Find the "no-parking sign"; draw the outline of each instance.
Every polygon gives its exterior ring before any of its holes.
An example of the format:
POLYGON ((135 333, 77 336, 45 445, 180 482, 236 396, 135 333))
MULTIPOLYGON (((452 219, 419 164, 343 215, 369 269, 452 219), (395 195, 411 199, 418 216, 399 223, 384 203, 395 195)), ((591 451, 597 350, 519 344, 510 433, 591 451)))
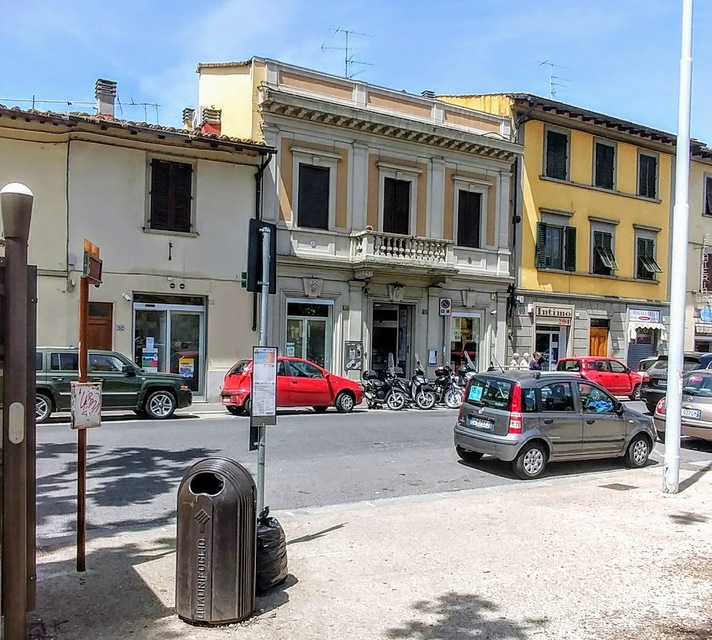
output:
POLYGON ((441 298, 439 301, 439 316, 450 316, 452 309, 452 300, 448 298, 441 298))

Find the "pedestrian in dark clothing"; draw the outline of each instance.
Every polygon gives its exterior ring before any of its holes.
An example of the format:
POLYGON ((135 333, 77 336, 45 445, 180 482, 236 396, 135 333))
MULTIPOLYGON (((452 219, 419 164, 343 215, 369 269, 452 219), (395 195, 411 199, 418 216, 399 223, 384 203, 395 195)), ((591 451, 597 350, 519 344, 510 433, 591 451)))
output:
POLYGON ((541 366, 540 362, 542 359, 542 355, 538 352, 534 352, 533 356, 529 364, 530 370, 541 370, 541 366))

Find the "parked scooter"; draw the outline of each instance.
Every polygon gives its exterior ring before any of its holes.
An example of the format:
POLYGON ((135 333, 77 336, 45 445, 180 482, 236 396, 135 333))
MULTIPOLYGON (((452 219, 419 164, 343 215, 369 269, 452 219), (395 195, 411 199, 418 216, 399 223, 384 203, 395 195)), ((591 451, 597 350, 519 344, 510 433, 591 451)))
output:
POLYGON ((462 403, 464 392, 464 386, 458 374, 448 365, 443 365, 435 370, 436 378, 433 384, 436 395, 436 401, 444 404, 449 408, 455 409, 460 407, 462 403))
POLYGON ((419 358, 416 353, 416 364, 410 382, 403 378, 397 378, 396 383, 401 390, 407 395, 409 404, 417 406, 420 409, 426 410, 430 409, 435 405, 436 399, 435 387, 427 380, 426 373, 421 363, 419 358))
POLYGON ((362 375, 362 386, 367 404, 369 409, 380 408, 386 406, 392 410, 402 410, 408 403, 407 393, 401 387, 395 372, 392 353, 388 355, 388 366, 384 380, 380 380, 376 372, 372 370, 364 371, 362 375))

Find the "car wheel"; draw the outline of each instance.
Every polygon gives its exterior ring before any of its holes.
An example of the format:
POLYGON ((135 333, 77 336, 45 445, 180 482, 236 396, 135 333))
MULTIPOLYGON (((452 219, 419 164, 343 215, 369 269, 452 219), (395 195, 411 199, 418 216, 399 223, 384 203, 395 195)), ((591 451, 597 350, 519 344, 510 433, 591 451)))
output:
POLYGON ((227 411, 231 414, 237 416, 242 415, 244 412, 244 407, 236 406, 226 406, 227 411))
POLYGON ((248 397, 243 404, 244 412, 245 414, 250 415, 251 415, 251 398, 248 397))
POLYGON ((323 413, 327 411, 328 407, 326 406, 314 406, 313 408, 316 413, 323 413))
POLYGON ((650 453, 650 445, 646 437, 642 434, 635 437, 628 446, 625 457, 626 466, 633 468, 638 468, 642 467, 647 463, 650 453))
POLYGON ((335 404, 337 411, 344 413, 352 412, 355 406, 355 401, 352 395, 346 392, 343 392, 338 395, 336 399, 335 404))
POLYGON ((171 392, 164 390, 159 390, 150 393, 145 403, 144 408, 150 418, 157 419, 165 419, 171 417, 175 411, 176 407, 176 402, 175 398, 171 392))
POLYGON ((628 398, 633 401, 638 401, 641 399, 640 390, 641 385, 639 384, 634 387, 632 394, 628 398))
POLYGON ((51 398, 43 393, 36 393, 36 415, 35 420, 37 424, 45 422, 49 419, 53 409, 53 406, 51 398))
POLYGON ((665 432, 663 431, 657 431, 656 434, 657 434, 657 438, 660 442, 665 443, 665 432))
POLYGON ((538 442, 534 442, 523 447, 514 461, 513 466, 514 471, 519 478, 524 479, 533 479, 539 477, 543 472, 546 466, 547 460, 547 452, 544 446, 538 442))
POLYGON ((464 449, 460 446, 456 446, 456 451, 458 455, 463 461, 468 462, 477 462, 482 458, 484 454, 480 452, 471 451, 464 449))

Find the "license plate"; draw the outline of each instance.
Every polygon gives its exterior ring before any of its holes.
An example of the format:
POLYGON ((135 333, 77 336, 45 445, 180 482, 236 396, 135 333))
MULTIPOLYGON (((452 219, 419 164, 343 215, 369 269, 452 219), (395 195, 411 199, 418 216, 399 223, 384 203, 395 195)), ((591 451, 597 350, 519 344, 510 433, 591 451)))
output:
POLYGON ((222 403, 225 404, 229 404, 230 402, 230 398, 228 397, 223 397, 222 399, 222 403))
POLYGON ((684 418, 688 418, 699 419, 701 416, 701 411, 692 409, 684 409, 684 407, 681 411, 681 416, 684 418))
POLYGON ((492 430, 494 425, 491 421, 484 419, 477 418, 473 417, 468 417, 468 426, 474 427, 479 429, 488 430, 492 430))

